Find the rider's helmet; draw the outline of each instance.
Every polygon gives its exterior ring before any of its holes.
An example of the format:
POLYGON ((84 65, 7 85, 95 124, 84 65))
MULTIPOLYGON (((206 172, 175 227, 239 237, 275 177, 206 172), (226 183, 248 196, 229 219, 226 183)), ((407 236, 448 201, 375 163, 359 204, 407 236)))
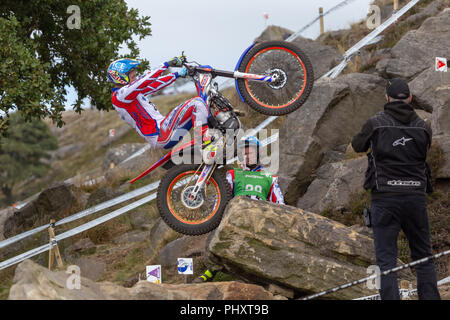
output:
POLYGON ((260 163, 260 157, 262 152, 261 148, 261 144, 259 140, 254 136, 249 136, 244 139, 239 140, 237 147, 238 158, 240 162, 243 169, 251 169, 249 170, 256 168, 260 163), (250 164, 249 164, 245 158, 245 149, 246 147, 250 147, 255 148, 256 154, 257 160, 256 158, 256 163, 250 164))
POLYGON ((128 74, 140 64, 142 63, 136 59, 124 58, 123 59, 119 59, 112 62, 109 66, 107 71, 107 75, 108 81, 117 84, 122 85, 126 85, 129 83, 129 79, 128 74))

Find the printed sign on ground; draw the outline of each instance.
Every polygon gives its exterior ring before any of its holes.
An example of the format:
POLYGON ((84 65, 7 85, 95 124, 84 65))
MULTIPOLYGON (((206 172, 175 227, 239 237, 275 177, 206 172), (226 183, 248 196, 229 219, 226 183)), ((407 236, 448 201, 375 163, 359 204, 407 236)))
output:
POLYGON ((146 270, 147 280, 148 281, 155 283, 160 284, 162 280, 161 273, 161 265, 149 265, 151 266, 146 266, 146 270))

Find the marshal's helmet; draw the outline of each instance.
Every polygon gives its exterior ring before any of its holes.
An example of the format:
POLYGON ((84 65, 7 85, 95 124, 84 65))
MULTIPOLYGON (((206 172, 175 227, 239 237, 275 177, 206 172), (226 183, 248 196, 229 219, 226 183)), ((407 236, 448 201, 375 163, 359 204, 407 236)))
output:
POLYGON ((122 58, 124 59, 119 59, 112 62, 109 66, 107 70, 107 75, 108 81, 117 84, 121 85, 125 85, 129 84, 129 73, 142 63, 139 60, 127 58, 122 58))
POLYGON ((261 144, 259 140, 254 136, 249 136, 244 139, 239 140, 238 145, 237 144, 238 157, 241 163, 241 165, 245 166, 251 169, 259 165, 260 163, 260 159, 262 151, 261 148, 261 144), (244 151, 246 147, 252 147, 256 148, 257 163, 250 166, 247 164, 244 158, 244 151))

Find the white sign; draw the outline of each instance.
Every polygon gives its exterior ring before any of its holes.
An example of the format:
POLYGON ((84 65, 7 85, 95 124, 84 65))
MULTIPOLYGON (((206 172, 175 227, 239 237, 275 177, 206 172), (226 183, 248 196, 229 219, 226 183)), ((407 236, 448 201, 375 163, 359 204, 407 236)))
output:
POLYGON ((162 280, 161 269, 161 265, 149 265, 151 266, 146 266, 146 271, 147 281, 155 283, 160 284, 162 280))
POLYGON ((436 57, 435 66, 435 71, 446 72, 447 72, 447 59, 445 58, 440 57, 436 57))
POLYGON ((114 137, 115 135, 115 129, 110 129, 109 132, 109 137, 114 137))
POLYGON ((193 274, 193 259, 191 258, 178 258, 178 273, 181 274, 193 274))

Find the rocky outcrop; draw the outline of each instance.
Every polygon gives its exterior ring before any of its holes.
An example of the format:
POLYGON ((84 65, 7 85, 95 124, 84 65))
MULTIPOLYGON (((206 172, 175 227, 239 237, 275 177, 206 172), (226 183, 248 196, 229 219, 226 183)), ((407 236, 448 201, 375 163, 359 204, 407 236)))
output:
POLYGON ((418 29, 409 31, 391 50, 391 58, 380 60, 377 64, 377 69, 380 74, 385 77, 401 77, 409 80, 420 74, 424 70, 434 65, 435 57, 448 57, 450 54, 450 8, 447 8, 438 15, 427 19, 418 29))
POLYGON ((433 135, 450 135, 450 75, 447 73, 436 72, 434 67, 430 67, 422 72, 409 83, 410 89, 418 106, 432 113, 432 119, 431 126, 433 131, 433 135))
POLYGON ((316 179, 310 185, 306 193, 297 203, 297 207, 313 212, 322 212, 331 206, 336 209, 342 208, 349 203, 351 195, 361 192, 365 174, 367 167, 367 158, 364 156, 359 158, 326 164, 320 167, 317 172, 316 179))
POLYGON ((16 234, 21 233, 30 229, 36 224, 41 225, 48 223, 52 219, 58 220, 67 215, 73 206, 77 204, 77 199, 70 184, 60 183, 42 191, 35 200, 30 202, 22 208, 14 211, 14 214, 5 221, 3 233, 4 237, 8 238, 16 234))
POLYGON ((14 283, 10 290, 8 300, 110 300, 114 299, 121 300, 236 300, 270 300, 278 298, 260 286, 238 282, 224 282, 200 284, 183 284, 179 285, 163 284, 156 284, 145 281, 140 281, 131 288, 125 288, 109 282, 102 282, 96 283, 84 277, 81 277, 80 288, 69 289, 71 284, 76 285, 71 280, 71 275, 64 271, 54 272, 36 264, 30 260, 25 260, 17 266, 14 278, 14 283))
POLYGON ((280 129, 280 142, 280 163, 283 163, 278 173, 281 188, 285 193, 285 198, 288 204, 295 204, 304 192, 313 178, 312 173, 319 165, 326 152, 344 144, 348 144, 369 117, 382 110, 385 103, 385 80, 374 75, 356 73, 341 76, 332 80, 320 80, 316 82, 310 96, 304 105, 293 113, 289 114, 280 129))
MULTIPOLYGON (((356 232, 352 229, 327 218, 294 207, 278 205, 237 197, 231 201, 227 208, 222 222, 214 232, 209 243, 207 253, 208 259, 233 273, 257 283, 272 283, 295 291, 299 295, 314 293, 365 277, 368 265, 375 265, 373 243, 371 238, 356 232)), ((365 286, 356 286, 327 296, 336 299, 348 299, 372 294, 365 286)))
POLYGON ((442 155, 443 159, 442 167, 436 172, 434 174, 436 178, 445 179, 450 179, 450 135, 440 135, 438 136, 434 136, 433 139, 433 143, 434 143, 439 146, 439 147, 442 151, 442 155))

